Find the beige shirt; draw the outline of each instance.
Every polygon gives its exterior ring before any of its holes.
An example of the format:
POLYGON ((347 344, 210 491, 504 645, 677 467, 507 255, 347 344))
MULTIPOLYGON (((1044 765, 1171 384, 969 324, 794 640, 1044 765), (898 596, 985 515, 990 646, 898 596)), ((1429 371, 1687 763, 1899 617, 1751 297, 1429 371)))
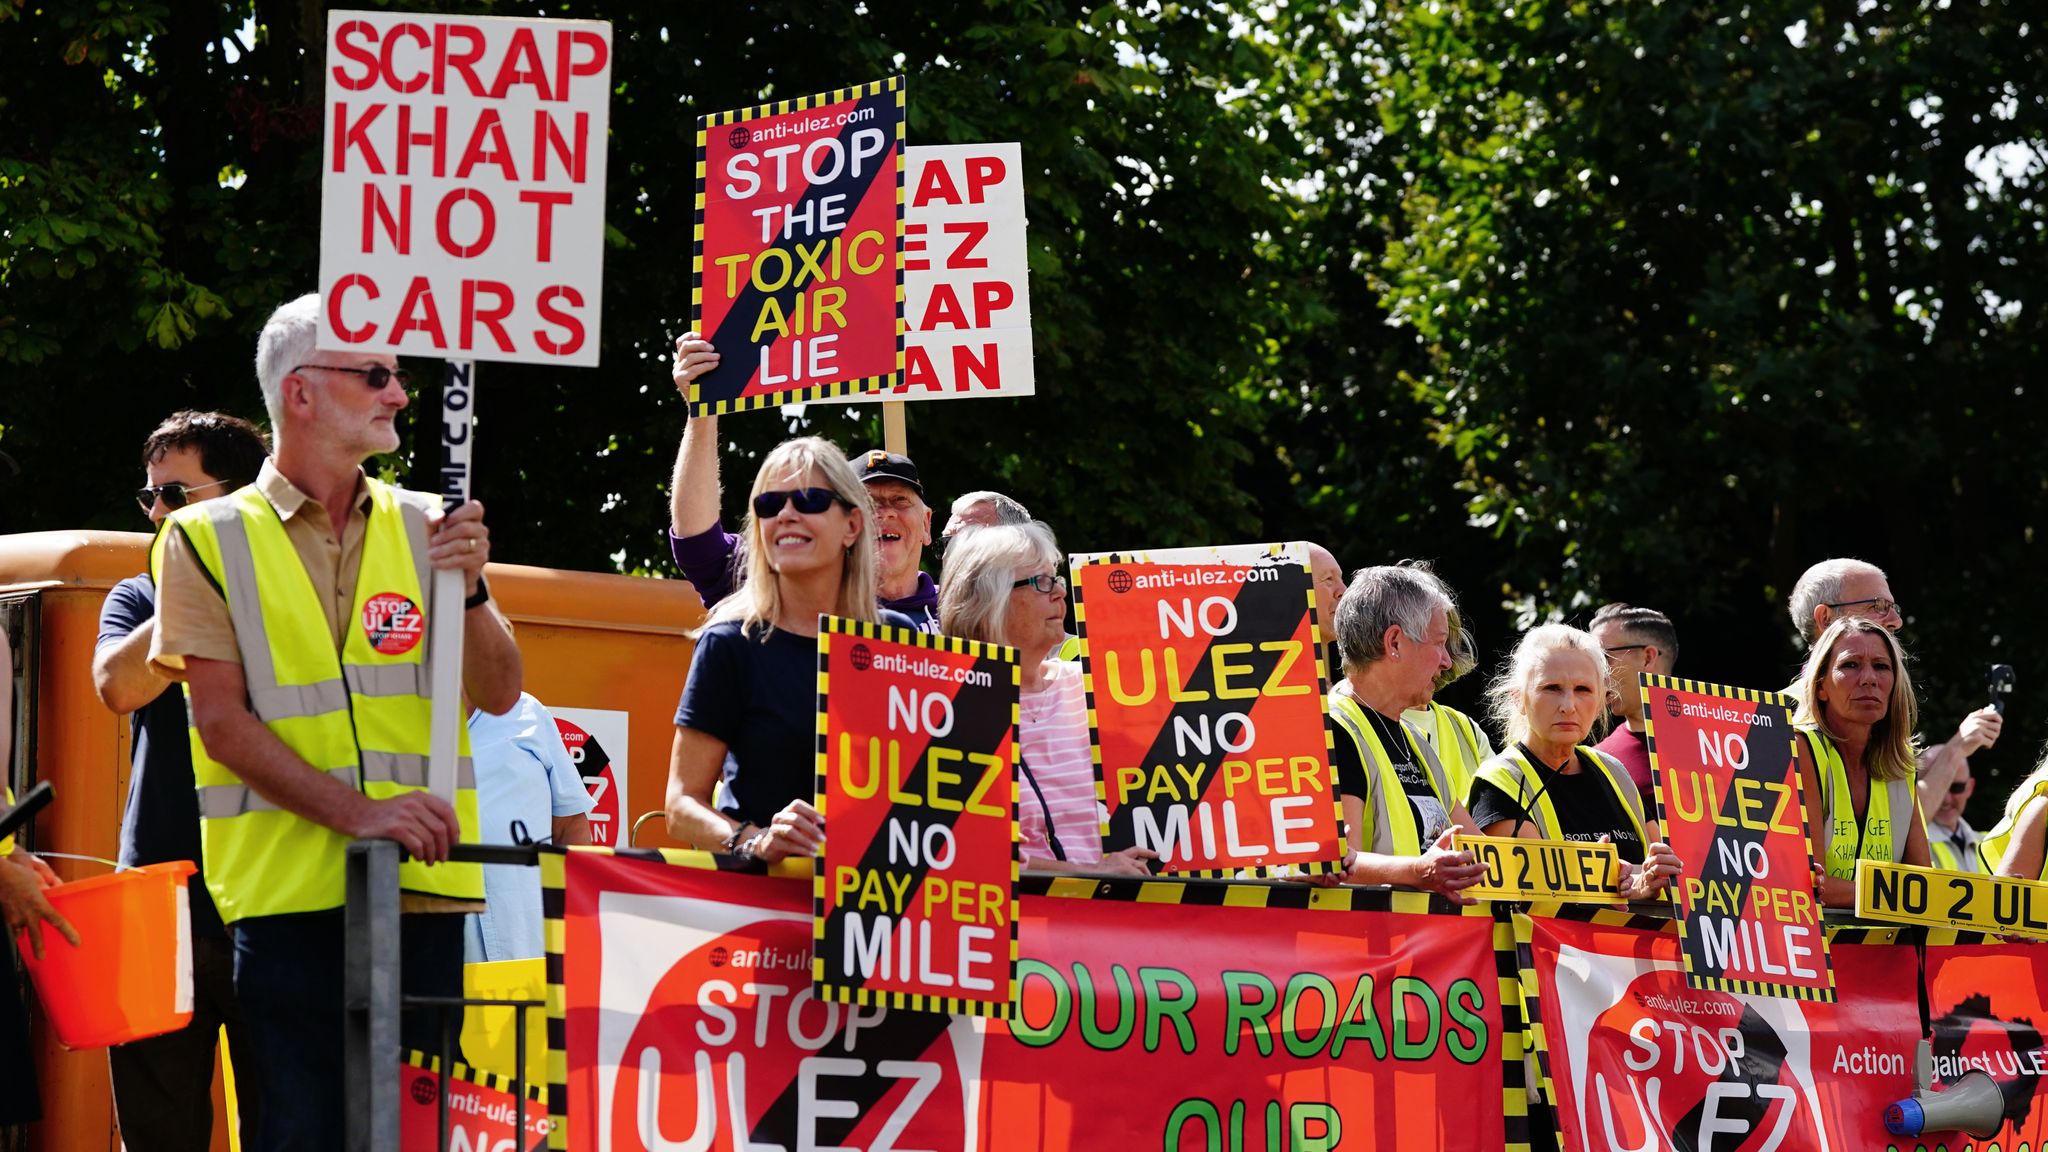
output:
MULTIPOLYGON (((267 459, 253 484, 278 513, 289 539, 319 598, 335 648, 340 652, 357 585, 372 500, 359 471, 354 504, 338 540, 333 533, 330 516, 320 503, 293 485, 267 459)), ((227 605, 183 532, 171 527, 166 541, 157 597, 157 624, 150 651, 151 662, 161 674, 182 681, 186 656, 240 664, 241 658, 227 605)))

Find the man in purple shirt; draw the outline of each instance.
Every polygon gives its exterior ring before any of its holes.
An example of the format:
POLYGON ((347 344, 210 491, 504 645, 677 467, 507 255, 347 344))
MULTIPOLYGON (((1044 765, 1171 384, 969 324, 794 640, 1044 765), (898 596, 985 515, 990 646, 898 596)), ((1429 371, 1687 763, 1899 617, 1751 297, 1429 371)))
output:
MULTIPOLYGON (((922 568, 923 549, 932 542, 932 517, 915 465, 904 455, 876 450, 849 458, 868 489, 875 508, 878 602, 882 608, 902 612, 916 621, 921 632, 938 632, 937 586, 922 568)), ((739 537, 726 531, 720 518, 717 417, 705 415, 688 421, 672 474, 670 542, 673 561, 698 592, 707 609, 732 592, 741 575, 736 560, 739 537)), ((679 337, 671 375, 679 391, 687 398, 689 382, 718 364, 720 355, 694 331, 679 337)))
POLYGON ((1671 675, 1679 652, 1674 623, 1660 611, 1612 602, 1597 610, 1588 629, 1606 654, 1610 707, 1618 722, 1596 749, 1613 755, 1626 768, 1647 804, 1653 803, 1652 776, 1645 738, 1642 703, 1637 678, 1640 673, 1671 675))

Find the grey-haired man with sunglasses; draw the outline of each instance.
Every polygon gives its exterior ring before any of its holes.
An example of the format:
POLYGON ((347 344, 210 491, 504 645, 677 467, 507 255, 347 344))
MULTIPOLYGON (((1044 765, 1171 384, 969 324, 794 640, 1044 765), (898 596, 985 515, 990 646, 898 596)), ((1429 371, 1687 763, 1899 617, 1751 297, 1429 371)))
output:
MULTIPOLYGON (((104 601, 93 667, 95 692, 114 713, 130 715, 132 736, 131 780, 121 829, 119 859, 124 867, 201 858, 200 827, 184 696, 148 662, 156 615, 156 588, 145 573, 119 582, 104 601)), ((124 1142, 133 1151, 208 1148, 213 1126, 211 1086, 217 1038, 224 1025, 237 1060, 252 1058, 233 988, 231 944, 201 874, 188 883, 194 1010, 191 1024, 175 1032, 110 1048, 109 1059, 115 1104, 124 1142)), ((181 410, 164 421, 146 440, 141 454, 147 483, 136 495, 153 526, 187 504, 217 498, 253 482, 269 451, 260 431, 243 419, 219 413, 181 410)), ((251 1082, 237 1096, 244 1131, 253 1131, 260 1095, 251 1082)))

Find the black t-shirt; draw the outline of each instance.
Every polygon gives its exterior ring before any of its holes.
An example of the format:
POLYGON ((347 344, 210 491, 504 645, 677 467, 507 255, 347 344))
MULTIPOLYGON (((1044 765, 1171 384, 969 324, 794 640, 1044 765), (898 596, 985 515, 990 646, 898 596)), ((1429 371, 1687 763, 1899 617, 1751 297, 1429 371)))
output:
MULTIPOLYGON (((1579 772, 1563 775, 1540 762, 1526 747, 1517 745, 1528 767, 1534 767, 1537 776, 1526 779, 1525 790, 1533 803, 1539 787, 1550 800, 1559 822, 1558 838, 1576 841, 1598 841, 1603 835, 1611 837, 1622 859, 1639 865, 1644 859, 1644 847, 1621 797, 1611 787, 1604 772, 1579 753, 1579 772)), ((1469 808, 1475 822, 1482 830, 1499 821, 1528 821, 1531 815, 1517 800, 1483 779, 1472 780, 1469 808)))
MULTIPOLYGON (((180 860, 202 864, 200 827, 184 691, 175 684, 131 715, 132 749, 131 781, 120 832, 119 862, 126 867, 180 860)), ((119 642, 155 616, 154 585, 146 574, 122 580, 109 593, 102 607, 96 650, 119 642)), ((224 930, 201 873, 194 873, 188 885, 193 936, 220 935, 224 930)))
MULTIPOLYGON (((713 624, 701 631, 674 722, 724 741, 729 751, 727 781, 738 819, 764 826, 794 799, 813 800, 816 792, 817 640, 775 628, 745 636, 736 620, 713 624)), ((882 623, 912 630, 916 622, 901 613, 884 610, 878 616, 882 623)))
MULTIPOLYGON (((1426 844, 1450 825, 1446 805, 1437 795, 1424 766, 1416 761, 1414 751, 1401 723, 1383 716, 1370 707, 1361 704, 1361 709, 1386 752, 1403 787, 1426 844)), ((1339 794, 1368 798, 1377 778, 1367 770, 1356 742, 1346 729, 1334 743, 1333 765, 1337 770, 1339 794)))

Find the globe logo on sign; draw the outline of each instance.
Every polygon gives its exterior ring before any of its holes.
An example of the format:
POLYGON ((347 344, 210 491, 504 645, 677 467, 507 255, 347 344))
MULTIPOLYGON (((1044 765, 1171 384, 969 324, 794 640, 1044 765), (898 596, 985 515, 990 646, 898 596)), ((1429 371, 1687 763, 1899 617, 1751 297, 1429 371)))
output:
POLYGON ((1134 580, 1130 573, 1123 569, 1115 569, 1107 576, 1107 585, 1112 592, 1120 594, 1130 591, 1134 585, 1134 580))
POLYGON ((438 1094, 436 1085, 433 1078, 424 1074, 413 1079, 410 1086, 410 1093, 413 1100, 419 1105, 430 1105, 435 1103, 438 1094))
POLYGON ((1667 694, 1664 703, 1668 715, 1673 718, 1679 718, 1683 713, 1681 702, 1675 694, 1667 694))
POLYGON ((849 655, 851 666, 858 671, 866 671, 871 667, 872 661, 871 652, 865 644, 856 643, 851 649, 849 655))
POLYGON ((728 138, 728 144, 735 149, 744 149, 751 143, 751 134, 748 128, 743 125, 737 125, 730 131, 728 138))
POLYGON ((728 950, 722 946, 713 948, 709 955, 710 964, 716 968, 725 966, 729 957, 728 950))

